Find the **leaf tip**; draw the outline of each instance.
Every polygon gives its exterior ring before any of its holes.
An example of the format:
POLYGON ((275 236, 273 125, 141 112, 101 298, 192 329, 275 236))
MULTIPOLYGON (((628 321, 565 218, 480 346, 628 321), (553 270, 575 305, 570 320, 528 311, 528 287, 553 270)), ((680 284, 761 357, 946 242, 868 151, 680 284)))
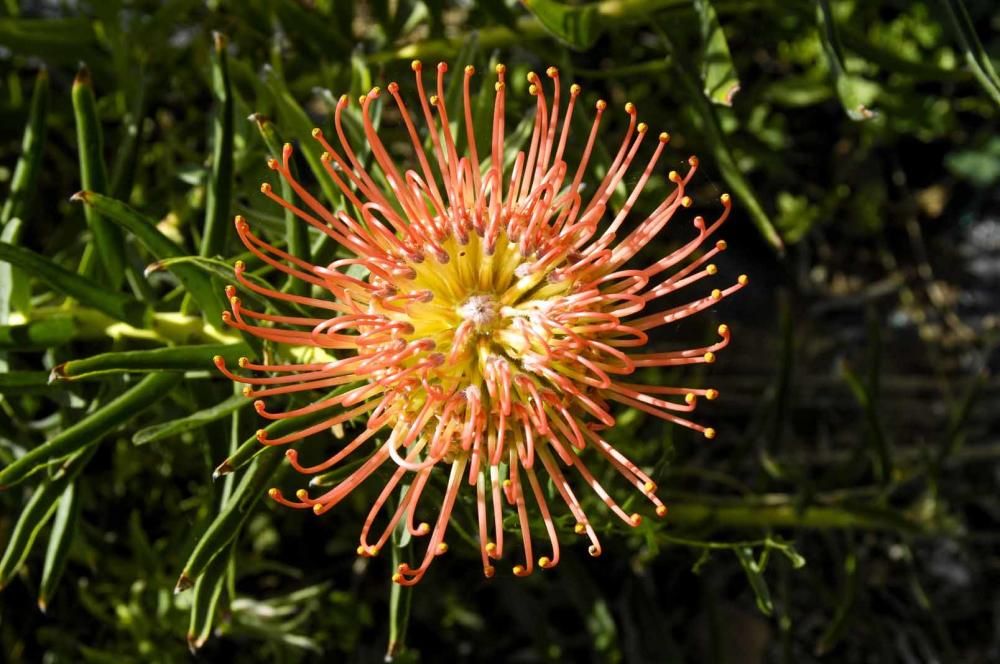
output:
POLYGON ((213 481, 221 477, 232 473, 234 469, 230 463, 228 459, 223 462, 214 470, 213 475, 213 481))
POLYGON ((90 86, 92 81, 90 69, 85 63, 81 62, 74 80, 73 87, 81 86, 90 86))
POLYGON ((219 31, 213 31, 212 34, 215 49, 218 53, 224 51, 228 43, 228 39, 225 34, 219 31))
POLYGON ((38 608, 42 614, 47 614, 47 602, 45 596, 40 596, 37 602, 38 608))
POLYGON ((87 203, 91 192, 86 190, 82 190, 75 193, 68 199, 72 202, 80 202, 87 203))
POLYGON ((194 583, 186 573, 187 572, 182 572, 175 586, 174 591, 175 594, 178 594, 192 587, 194 583))
POLYGON ((69 376, 66 372, 66 362, 57 365, 52 368, 49 374, 48 383, 50 384, 69 379, 69 376))

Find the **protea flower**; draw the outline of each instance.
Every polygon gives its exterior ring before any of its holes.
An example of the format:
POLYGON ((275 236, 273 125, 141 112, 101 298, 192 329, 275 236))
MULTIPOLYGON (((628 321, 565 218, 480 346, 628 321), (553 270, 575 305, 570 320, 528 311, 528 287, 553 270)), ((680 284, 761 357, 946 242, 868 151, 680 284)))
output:
POLYGON ((469 92, 474 68, 465 67, 463 114, 455 124, 466 134, 467 154, 459 155, 444 97, 445 63, 437 65, 436 95, 426 95, 420 62, 413 62, 419 108, 432 148, 430 154, 396 83, 387 88, 411 142, 416 164, 405 172, 393 159, 373 126, 372 107, 383 93, 376 87, 360 99, 364 132, 374 163, 365 168, 345 134, 342 117, 351 100, 342 96, 334 113, 338 148, 317 128, 312 135, 323 147, 322 164, 355 211, 327 209, 296 180, 291 169, 292 146, 268 164, 292 187, 301 202, 283 199, 266 183, 261 192, 352 252, 354 257, 315 266, 262 240, 240 216, 235 228, 248 249, 262 261, 311 285, 312 295, 297 295, 264 287, 246 277, 243 263, 236 263, 235 278, 251 292, 313 310, 315 318, 248 311, 234 295, 225 322, 268 341, 329 350, 334 360, 299 364, 239 364, 253 376, 234 375, 218 357, 216 363, 228 377, 244 384, 260 415, 271 420, 322 412, 329 416, 295 433, 271 440, 263 430, 257 435, 263 445, 287 445, 355 418, 365 418, 365 428, 324 463, 302 465, 294 448, 286 452, 290 464, 304 475, 326 471, 352 456, 364 462, 333 488, 317 496, 301 489, 292 501, 273 488, 270 497, 285 505, 324 514, 384 467, 392 470, 361 529, 358 554, 375 556, 402 519, 413 536, 428 536, 426 551, 418 565, 401 564, 392 579, 407 586, 420 580, 435 557, 447 550, 446 535, 457 500, 474 500, 483 571, 490 578, 505 550, 504 514, 516 514, 522 547, 512 571, 519 576, 556 565, 561 555, 554 515, 542 485, 548 477, 597 557, 602 547, 575 491, 587 484, 626 525, 638 526, 642 516, 624 511, 584 462, 584 457, 609 464, 648 499, 656 515, 667 514, 652 479, 602 436, 620 406, 635 408, 713 438, 716 432, 686 418, 701 397, 715 399, 717 390, 637 384, 627 378, 639 368, 711 363, 730 338, 726 325, 718 328, 719 341, 709 346, 669 352, 645 352, 649 331, 696 314, 743 287, 745 276, 726 289, 707 290, 684 305, 657 311, 656 300, 717 273, 711 260, 726 244, 708 241, 730 212, 730 196, 722 195, 720 216, 710 224, 698 216, 681 247, 643 268, 626 266, 691 200, 684 190, 699 164, 693 156, 685 173, 668 172, 673 191, 644 219, 629 218, 670 137, 664 132, 622 207, 611 217, 608 203, 650 132, 627 103, 628 127, 606 175, 598 182, 587 181, 589 159, 608 105, 599 100, 581 160, 571 169, 564 156, 581 90, 576 84, 561 98, 558 70, 550 67, 551 101, 539 76, 527 75, 537 109, 529 148, 504 169, 506 69, 498 65, 491 145, 476 145, 469 92), (264 398, 349 385, 347 390, 286 412, 267 411, 264 398), (528 526, 534 512, 544 523, 550 541, 539 558, 528 526), (425 487, 446 481, 441 504, 425 505, 425 487), (372 527, 396 491, 399 503, 379 532, 372 527), (437 510, 433 525, 417 522, 417 512, 437 510))

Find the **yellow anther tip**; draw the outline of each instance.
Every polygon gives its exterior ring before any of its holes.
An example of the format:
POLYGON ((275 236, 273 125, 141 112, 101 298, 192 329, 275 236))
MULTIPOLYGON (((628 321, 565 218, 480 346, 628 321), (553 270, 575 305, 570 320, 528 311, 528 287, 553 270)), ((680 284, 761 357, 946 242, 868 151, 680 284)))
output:
POLYGON ((515 565, 513 568, 513 572, 515 575, 519 575, 523 574, 525 569, 524 566, 520 565, 515 565))
POLYGON ((717 266, 714 264, 708 264, 706 267, 706 271, 708 275, 713 275, 717 274, 718 270, 717 266))
POLYGON ((551 560, 545 556, 543 556, 538 559, 538 565, 543 568, 547 568, 551 564, 551 560))
POLYGON ((684 398, 684 401, 689 405, 693 404, 696 400, 696 396, 692 393, 687 393, 684 398))
POLYGON ((270 488, 267 493, 269 497, 273 499, 277 498, 280 494, 280 490, 276 488, 270 488))
POLYGON ((686 208, 690 208, 693 204, 693 199, 689 196, 684 196, 681 200, 681 205, 686 208))
POLYGON ((323 510, 323 506, 320 504, 316 504, 312 506, 312 510, 314 514, 319 515, 321 514, 323 510))
POLYGON ((719 251, 723 251, 727 249, 728 245, 726 241, 724 240, 720 240, 716 242, 716 247, 719 251))
POLYGON ((648 130, 648 126, 645 122, 640 122, 637 127, 637 132, 641 134, 645 134, 648 130))
POLYGON ((723 193, 720 197, 720 201, 725 204, 725 203, 729 203, 731 201, 731 197, 729 193, 723 193))
POLYGON ((644 493, 650 493, 655 490, 656 486, 652 481, 647 481, 643 486, 644 493))
POLYGON ((497 548, 495 543, 491 542, 490 542, 486 544, 485 549, 487 553, 491 554, 495 553, 495 552, 497 548))
POLYGON ((599 549, 594 545, 590 545, 588 548, 588 552, 590 556, 594 557, 598 557, 601 553, 599 549))
POLYGON ((713 352, 709 351, 704 354, 703 358, 706 363, 714 363, 717 358, 713 352))
POLYGON ((747 275, 743 274, 739 276, 737 280, 740 285, 745 285, 748 283, 749 279, 747 275))
POLYGON ((437 95, 432 95, 429 97, 429 101, 432 106, 436 106, 438 104, 439 98, 437 95))
POLYGON ((636 109, 635 110, 635 105, 631 102, 627 102, 624 107, 626 112, 630 114, 634 113, 636 109))
POLYGON ((356 549, 356 551, 357 555, 362 556, 366 555, 366 551, 363 546, 359 545, 356 549))
POLYGON ((660 142, 665 144, 669 142, 670 138, 670 134, 667 132, 661 132, 658 137, 660 142))
POLYGON ((528 90, 530 95, 537 95, 538 91, 538 87, 534 84, 530 84, 528 90))
POLYGON ((401 574, 399 573, 394 573, 391 578, 392 581, 397 584, 401 582, 403 578, 401 574))
POLYGON ((484 568, 484 576, 487 578, 491 578, 494 576, 495 572, 495 568, 492 566, 487 566, 485 567, 484 568))
POLYGON ((726 335, 729 331, 728 325, 724 324, 720 324, 717 329, 717 333, 721 336, 722 336, 726 335))
POLYGON ((576 95, 580 93, 581 91, 581 87, 577 84, 572 84, 570 87, 570 92, 572 95, 576 95))
POLYGON ((705 395, 707 400, 713 400, 717 399, 719 395, 719 391, 715 389, 707 389, 705 395))
POLYGON ((605 110, 607 106, 607 102, 605 100, 601 99, 596 102, 596 109, 600 111, 601 111, 605 110))
POLYGON ((311 134, 313 138, 316 138, 322 134, 321 128, 315 127, 311 130, 311 134))
POLYGON ((505 479, 502 484, 503 488, 506 489, 510 488, 512 485, 512 483, 510 479, 505 479))
POLYGON ((308 492, 304 489, 298 489, 295 494, 298 499, 303 500, 308 497, 308 492))
POLYGON ((501 63, 496 65, 495 70, 496 74, 502 74, 506 72, 506 65, 505 65, 501 63))
POLYGON ((713 289, 711 293, 711 297, 716 300, 721 299, 722 295, 721 290, 717 289, 713 289))
POLYGON ((414 59, 411 63, 411 69, 416 72, 416 71, 420 71, 422 68, 422 62, 419 60, 414 59))
POLYGON ((470 75, 475 73, 475 67, 472 65, 467 65, 464 69, 465 73, 470 75))
POLYGON ((268 183, 262 183, 260 187, 261 194, 262 193, 267 194, 271 192, 272 188, 270 184, 268 183))
POLYGON ((641 524, 643 519, 641 515, 637 513, 633 513, 630 517, 630 520, 633 526, 637 526, 641 524))
POLYGON ((218 364, 223 362, 224 358, 220 355, 216 355, 214 356, 213 357, 213 363, 218 364))
POLYGON ((657 516, 662 518, 666 515, 668 511, 667 507, 663 505, 656 506, 656 512, 657 516))
POLYGON ((585 532, 586 532, 586 526, 582 523, 578 523, 574 526, 574 530, 577 534, 581 534, 585 532))
POLYGON ((546 69, 546 74, 550 77, 554 77, 558 74, 558 70, 555 66, 551 66, 546 69))
POLYGON ((714 428, 706 428, 703 433, 704 437, 707 439, 714 439, 716 435, 716 432, 714 428))
POLYGON ((447 552, 449 547, 447 543, 442 542, 437 545, 436 550, 436 555, 441 555, 447 552))

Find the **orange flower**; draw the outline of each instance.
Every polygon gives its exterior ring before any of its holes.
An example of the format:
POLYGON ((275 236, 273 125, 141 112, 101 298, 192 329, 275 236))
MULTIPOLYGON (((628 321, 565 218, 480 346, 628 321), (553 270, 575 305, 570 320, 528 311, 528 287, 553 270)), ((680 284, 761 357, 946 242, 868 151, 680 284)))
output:
POLYGON ((311 285, 313 295, 298 295, 265 288, 245 277, 243 263, 236 264, 236 279, 251 292, 310 308, 317 317, 286 316, 247 310, 230 290, 232 312, 224 315, 228 324, 269 341, 330 351, 327 361, 296 364, 239 364, 252 375, 234 375, 218 357, 215 364, 231 379, 245 383, 259 414, 271 420, 328 412, 317 424, 277 439, 257 434, 264 445, 286 445, 358 417, 366 417, 366 427, 333 456, 318 465, 302 466, 294 449, 286 451, 290 464, 302 474, 322 473, 353 455, 366 460, 344 480, 321 496, 300 490, 292 501, 273 488, 269 495, 282 504, 323 514, 383 467, 393 470, 361 529, 359 555, 377 555, 402 519, 414 536, 430 536, 424 557, 417 566, 401 565, 392 579, 404 585, 418 582, 435 556, 443 553, 451 514, 466 482, 475 496, 482 564, 488 578, 504 549, 504 511, 516 512, 523 552, 513 570, 517 576, 557 564, 560 554, 555 523, 542 484, 546 473, 596 556, 602 548, 569 478, 587 485, 628 525, 638 525, 640 514, 627 514, 597 481, 580 456, 587 450, 611 465, 650 501, 657 516, 667 513, 651 478, 601 436, 615 422, 612 401, 714 437, 714 431, 686 418, 700 397, 715 399, 716 390, 636 384, 624 379, 638 368, 710 363, 729 340, 729 329, 720 325, 718 343, 682 351, 642 353, 649 331, 704 310, 744 286, 746 279, 673 308, 647 313, 653 301, 717 273, 710 259, 726 247, 723 241, 705 245, 730 213, 730 197, 723 194, 721 215, 710 224, 695 216, 693 235, 681 247, 642 269, 625 267, 691 200, 684 192, 699 163, 692 156, 686 174, 668 173, 674 191, 638 222, 628 217, 670 138, 660 133, 652 155, 621 208, 611 216, 608 203, 650 132, 627 103, 628 129, 606 175, 586 197, 583 182, 607 103, 600 101, 581 159, 572 170, 563 157, 581 88, 573 84, 564 104, 556 68, 546 70, 552 84, 551 104, 536 73, 527 76, 538 109, 528 152, 519 151, 510 170, 504 168, 506 70, 498 65, 492 136, 482 168, 473 128, 469 86, 475 69, 465 67, 462 126, 468 154, 459 155, 444 101, 445 63, 437 66, 436 95, 426 96, 420 62, 413 62, 420 109, 433 148, 430 155, 395 82, 387 86, 419 162, 413 170, 401 171, 374 129, 370 110, 382 92, 376 87, 360 100, 365 137, 386 190, 361 163, 345 134, 342 115, 350 100, 341 97, 334 115, 339 150, 316 128, 326 172, 360 216, 327 209, 295 179, 290 169, 291 145, 268 164, 294 189, 302 204, 283 199, 264 183, 262 192, 355 255, 320 266, 299 259, 255 236, 246 220, 237 216, 236 227, 246 247, 262 261, 311 285), (344 386, 347 390, 284 413, 266 411, 265 397, 344 386), (414 521, 426 485, 447 470, 448 480, 434 525, 414 521), (550 540, 545 555, 536 558, 529 527, 530 512, 540 514, 550 540), (378 535, 371 530, 390 496, 405 484, 398 506, 378 535))

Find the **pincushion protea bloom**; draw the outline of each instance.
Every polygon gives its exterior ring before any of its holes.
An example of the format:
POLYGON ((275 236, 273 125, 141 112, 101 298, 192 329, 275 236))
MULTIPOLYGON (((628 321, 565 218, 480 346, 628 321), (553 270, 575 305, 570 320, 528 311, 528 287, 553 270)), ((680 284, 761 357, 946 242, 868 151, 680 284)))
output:
POLYGON ((685 173, 668 172, 673 191, 638 222, 628 218, 670 138, 660 133, 651 156, 621 208, 608 220, 609 197, 625 178, 649 132, 627 103, 628 127, 608 171, 599 183, 582 186, 607 105, 600 100, 580 161, 571 169, 564 156, 581 89, 574 84, 562 99, 558 71, 550 67, 551 101, 539 75, 527 75, 537 108, 529 150, 518 152, 510 170, 504 168, 506 69, 498 65, 491 142, 485 150, 476 144, 470 99, 471 65, 464 72, 464 105, 457 125, 466 136, 467 154, 460 156, 444 99, 445 63, 437 65, 436 95, 425 93, 421 63, 413 62, 419 107, 432 147, 429 154, 396 82, 387 87, 412 146, 416 168, 400 171, 372 124, 372 107, 382 93, 377 87, 360 99, 364 133, 375 163, 365 168, 344 132, 343 115, 351 101, 342 96, 333 115, 339 148, 315 129, 326 171, 359 216, 325 208, 292 175, 290 144, 269 165, 292 187, 302 204, 283 199, 264 183, 262 193, 353 253, 354 257, 315 266, 259 238, 241 216, 235 228, 248 249, 260 260, 311 285, 314 296, 269 290, 246 277, 242 262, 234 269, 238 283, 257 294, 310 308, 316 317, 278 315, 245 309, 231 288, 226 323, 268 341, 328 350, 334 360, 299 364, 239 364, 252 375, 233 374, 218 357, 218 369, 245 387, 261 416, 272 420, 321 413, 321 421, 278 439, 257 433, 264 445, 287 445, 355 418, 366 418, 365 428, 331 457, 316 465, 302 465, 294 448, 286 452, 290 465, 305 475, 329 470, 353 454, 361 465, 325 494, 298 491, 293 501, 274 488, 269 495, 284 505, 324 514, 384 466, 392 471, 362 526, 358 554, 373 557, 383 548, 402 519, 412 535, 429 537, 419 565, 401 564, 392 579, 407 586, 420 580, 435 557, 445 551, 449 520, 466 483, 474 497, 483 570, 488 578, 505 549, 504 512, 515 514, 523 550, 512 570, 519 576, 557 564, 561 555, 554 517, 543 488, 546 474, 597 556, 602 548, 573 485, 586 484, 629 526, 639 525, 642 516, 625 512, 584 463, 583 455, 610 465, 649 500, 657 516, 667 514, 653 480, 601 435, 615 423, 614 404, 635 408, 713 438, 716 432, 686 418, 700 397, 716 398, 716 390, 638 384, 627 380, 638 368, 710 363, 730 338, 724 325, 715 344, 671 352, 643 352, 650 331, 706 309, 743 286, 747 277, 673 308, 648 312, 656 300, 717 273, 710 261, 726 244, 707 242, 729 215, 730 197, 722 195, 720 216, 711 224, 696 216, 685 244, 642 269, 625 267, 691 200, 684 190, 699 164, 693 156, 685 173), (265 397, 345 386, 339 393, 283 413, 266 410, 265 397), (416 521, 425 487, 446 471, 448 477, 433 525, 416 521), (529 525, 531 512, 541 515, 550 542, 537 559, 529 525), (396 490, 402 495, 379 533, 372 528, 396 490))

